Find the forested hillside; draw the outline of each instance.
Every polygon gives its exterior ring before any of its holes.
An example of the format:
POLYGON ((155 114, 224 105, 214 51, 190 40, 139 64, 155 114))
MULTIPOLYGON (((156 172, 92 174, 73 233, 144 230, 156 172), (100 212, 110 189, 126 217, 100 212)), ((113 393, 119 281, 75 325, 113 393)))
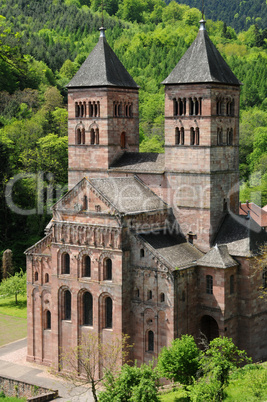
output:
MULTIPOLYGON (((15 266, 21 264, 24 249, 39 239, 50 216, 49 208, 55 198, 64 192, 67 181, 67 132, 66 85, 98 41, 99 33, 98 29, 101 25, 101 0, 41 0, 2 0, 0 8, 0 86, 0 252, 10 247, 15 257, 15 266), (7 187, 6 195, 12 194, 13 202, 19 207, 28 211, 25 215, 15 213, 7 206, 5 196, 6 183, 17 174, 44 172, 36 176, 28 176, 16 182, 12 188, 7 187)), ((107 39, 118 56, 140 87, 140 147, 142 151, 163 152, 164 128, 164 88, 160 83, 171 71, 197 35, 201 14, 199 10, 172 1, 168 6, 163 0, 106 0, 104 15, 107 39)), ((208 19, 207 28, 211 38, 243 84, 241 96, 240 171, 244 183, 241 196, 253 200, 262 205, 267 203, 267 76, 266 65, 267 57, 265 32, 253 24, 248 31, 237 32, 220 21, 214 22, 208 19)))
MULTIPOLYGON (((267 7, 266 0, 217 0, 204 0, 205 8, 204 10, 206 18, 214 20, 222 20, 228 25, 232 26, 238 32, 245 29, 248 29, 251 25, 256 24, 261 28, 267 28, 267 7)), ((186 4, 191 7, 195 7, 202 11, 202 0, 175 0, 181 4, 186 4)), ((166 0, 167 5, 170 1, 166 0)))

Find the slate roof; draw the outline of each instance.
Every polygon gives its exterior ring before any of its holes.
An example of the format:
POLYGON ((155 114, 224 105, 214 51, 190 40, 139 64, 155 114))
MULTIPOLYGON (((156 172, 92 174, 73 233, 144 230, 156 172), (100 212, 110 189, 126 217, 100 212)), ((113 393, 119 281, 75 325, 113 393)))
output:
POLYGON ((238 265, 238 264, 229 254, 228 250, 227 245, 215 245, 212 249, 199 260, 198 261, 198 265, 201 266, 219 268, 226 268, 238 265))
POLYGON ((128 214, 158 210, 166 210, 169 206, 164 202, 139 179, 135 177, 113 178, 109 178, 95 178, 89 179, 89 183, 103 196, 105 197, 110 204, 114 206, 115 209, 121 213, 128 214))
POLYGON ((240 204, 239 209, 239 214, 242 215, 248 215, 248 212, 252 218, 262 227, 267 227, 267 211, 252 202, 250 203, 246 202, 248 203, 244 203, 240 204))
POLYGON ((111 86, 133 88, 138 88, 138 86, 118 58, 109 45, 102 30, 100 36, 98 43, 89 55, 78 71, 66 87, 68 88, 81 87, 92 87, 111 86))
POLYGON ((110 169, 118 171, 128 171, 132 173, 134 172, 138 173, 142 172, 155 173, 163 173, 165 166, 165 154, 149 153, 130 152, 126 152, 111 165, 110 169))
POLYGON ((209 37, 204 25, 205 25, 205 21, 200 21, 201 27, 195 40, 166 79, 161 83, 166 84, 175 84, 198 83, 212 83, 210 82, 235 85, 240 85, 241 83, 233 73, 230 68, 212 42, 209 37))
POLYGON ((166 263, 174 269, 179 268, 184 268, 196 265, 196 261, 204 255, 196 248, 185 240, 185 239, 181 234, 175 235, 164 231, 160 231, 156 233, 142 234, 137 236, 142 239, 153 254, 161 260, 163 264, 166 263))
POLYGON ((232 214, 228 214, 225 218, 223 223, 215 239, 214 244, 226 244, 228 248, 229 254, 235 256, 243 256, 248 257, 253 255, 257 252, 259 247, 265 242, 267 242, 267 233, 252 219, 245 216, 236 215, 232 214))

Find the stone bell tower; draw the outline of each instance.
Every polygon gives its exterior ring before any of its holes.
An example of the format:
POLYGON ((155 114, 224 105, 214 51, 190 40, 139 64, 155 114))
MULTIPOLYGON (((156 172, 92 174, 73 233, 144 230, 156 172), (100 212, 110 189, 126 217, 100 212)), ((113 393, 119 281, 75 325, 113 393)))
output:
POLYGON ((165 86, 165 170, 168 183, 173 191, 172 195, 174 210, 184 232, 194 236, 198 245, 205 250, 209 248, 227 209, 238 214, 238 181, 239 105, 240 83, 211 41, 205 27, 205 20, 200 20, 200 28, 197 37, 193 43, 164 82, 165 86))
POLYGON ((125 151, 132 152, 139 151, 139 139, 138 86, 122 64, 109 45, 105 37, 105 28, 100 28, 100 37, 98 43, 68 85, 68 116, 69 158, 69 190, 85 176, 105 176, 111 163, 125 151))

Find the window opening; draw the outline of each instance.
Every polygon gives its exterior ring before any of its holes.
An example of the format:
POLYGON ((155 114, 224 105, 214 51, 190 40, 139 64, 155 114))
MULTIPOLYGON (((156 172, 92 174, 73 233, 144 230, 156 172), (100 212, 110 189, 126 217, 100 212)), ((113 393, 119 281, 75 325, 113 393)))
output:
POLYGON ((105 260, 105 266, 106 270, 105 277, 106 280, 112 280, 112 260, 109 258, 105 260))
POLYGON ((190 130, 190 143, 191 145, 195 145, 195 132, 194 128, 191 127, 190 130))
POLYGON ((70 257, 68 253, 64 253, 62 257, 62 273, 65 274, 70 274, 70 257))
POLYGON ((178 127, 176 127, 175 130, 175 145, 180 145, 180 131, 178 127))
POLYGON ((90 292, 85 292, 83 295, 83 325, 87 325, 92 326, 93 324, 93 300, 92 296, 90 292))
POLYGON ((140 252, 140 257, 143 258, 145 254, 144 251, 144 249, 141 249, 140 252))
POLYGON ((84 276, 87 277, 91 277, 91 261, 90 256, 86 255, 83 260, 84 264, 84 276))
POLYGON ((35 274, 34 279, 35 277, 35 281, 38 281, 38 272, 36 270, 35 274))
POLYGON ((233 294, 234 292, 234 275, 231 275, 230 278, 230 294, 233 294))
POLYGON ((112 299, 109 297, 108 296, 105 300, 105 328, 112 328, 112 324, 113 306, 112 299))
POLYGON ((45 275, 45 283, 48 283, 49 281, 49 275, 47 272, 45 275))
POLYGON ((127 133, 123 132, 121 134, 121 148, 124 149, 126 148, 126 134, 127 133))
POLYGON ((213 294, 213 277, 211 275, 207 275, 206 278, 206 293, 209 294, 213 294))
POLYGON ((154 335, 153 331, 148 331, 148 351, 154 351, 154 335))
POLYGON ((267 287, 267 268, 265 267, 262 274, 262 285, 263 289, 266 289, 267 287))
POLYGON ((195 141, 196 145, 199 145, 200 138, 199 133, 199 128, 197 127, 195 131, 195 141))
POLYGON ((149 289, 147 299, 150 300, 152 299, 152 291, 150 290, 149 289))
POLYGON ((71 320, 71 294, 69 290, 65 290, 64 295, 64 320, 71 320))
POLYGON ((166 294, 162 293, 160 295, 160 302, 164 302, 165 300, 165 295, 166 294))
POLYGON ((46 312, 46 316, 45 319, 46 317, 45 329, 51 329, 51 313, 48 309, 46 312))

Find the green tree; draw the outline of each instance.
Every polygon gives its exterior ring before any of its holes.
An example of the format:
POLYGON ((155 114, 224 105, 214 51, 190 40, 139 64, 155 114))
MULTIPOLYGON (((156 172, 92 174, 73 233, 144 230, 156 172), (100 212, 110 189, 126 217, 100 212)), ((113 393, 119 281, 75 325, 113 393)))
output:
POLYGON ((5 296, 8 297, 14 296, 15 298, 15 302, 17 305, 17 299, 18 295, 25 295, 26 293, 26 273, 24 273, 21 269, 20 273, 16 272, 15 275, 5 279, 0 283, 0 294, 5 296))
POLYGON ((251 362, 251 359, 248 358, 246 352, 238 349, 233 342, 231 338, 224 337, 216 338, 210 342, 209 347, 205 352, 200 361, 200 366, 204 377, 201 381, 203 385, 205 381, 210 384, 214 381, 216 385, 217 391, 217 400, 222 400, 225 388, 228 384, 230 372, 236 368, 246 363, 251 362))
POLYGON ((197 346, 194 339, 192 335, 182 335, 181 338, 178 338, 172 341, 170 348, 163 347, 158 358, 158 369, 160 374, 168 379, 187 385, 192 383, 192 379, 195 378, 200 365, 200 351, 197 346))
POLYGON ((133 402, 158 402, 159 398, 157 394, 159 383, 159 377, 157 371, 153 369, 152 364, 148 365, 144 364, 139 367, 137 365, 131 366, 124 364, 121 369, 120 373, 115 377, 111 372, 107 372, 104 381, 105 391, 99 393, 99 401, 102 402, 126 401, 133 402))

